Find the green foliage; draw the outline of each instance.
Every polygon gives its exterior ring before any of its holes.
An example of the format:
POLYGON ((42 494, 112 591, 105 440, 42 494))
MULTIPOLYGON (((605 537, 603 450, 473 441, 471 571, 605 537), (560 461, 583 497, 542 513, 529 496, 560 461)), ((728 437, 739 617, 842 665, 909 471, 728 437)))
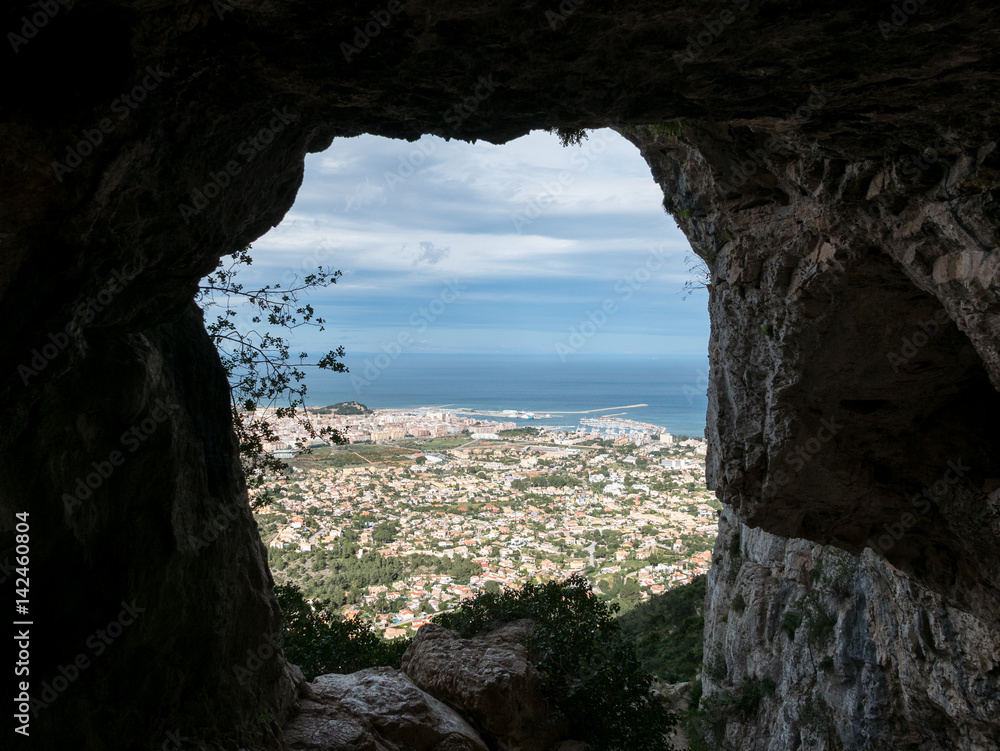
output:
POLYGON ((833 636, 839 617, 835 614, 827 613, 817 602, 810 612, 806 625, 807 638, 810 645, 816 647, 826 644, 833 636))
MULTIPOLYGON (((743 719, 749 719, 756 713, 762 699, 765 695, 765 689, 762 681, 756 681, 749 676, 744 676, 741 682, 736 690, 724 695, 728 705, 734 713, 743 719)), ((773 696, 774 688, 774 683, 768 679, 769 683, 769 691, 773 696)))
POLYGON ((586 579, 578 574, 562 582, 530 583, 518 590, 505 589, 497 593, 484 593, 466 602, 457 610, 437 617, 434 621, 467 637, 493 628, 502 623, 527 618, 536 624, 527 645, 530 658, 547 680, 546 689, 555 706, 568 721, 571 737, 583 739, 598 749, 640 751, 668 748, 663 736, 676 724, 676 718, 650 694, 652 676, 643 670, 634 645, 620 627, 614 616, 616 609, 594 596, 586 579))
POLYGON ((313 680, 316 676, 328 673, 348 673, 370 667, 388 666, 398 668, 410 640, 404 639, 386 641, 367 624, 356 620, 345 620, 322 603, 315 607, 306 602, 304 595, 296 586, 275 586, 275 591, 282 614, 282 643, 287 660, 301 667, 307 680, 313 680))
POLYGON ((703 685, 700 678, 697 678, 691 682, 687 697, 689 708, 696 710, 699 706, 701 698, 703 694, 703 685))
POLYGON ((732 536, 728 544, 728 549, 730 557, 734 559, 741 555, 741 533, 737 530, 732 536))
POLYGON ((786 634, 790 640, 794 640, 796 631, 802 623, 803 619, 803 614, 795 610, 791 610, 784 613, 779 626, 780 630, 786 634))
POLYGON ((372 540, 379 543, 389 543, 395 540, 399 532, 399 523, 394 522, 384 522, 377 525, 372 531, 372 540))
POLYGON ((355 401, 349 402, 342 402, 324 407, 314 409, 313 413, 319 415, 367 415, 375 413, 365 405, 355 401))
POLYGON ((745 722, 753 718, 757 713, 763 700, 774 696, 776 687, 774 681, 767 677, 758 680, 745 675, 739 684, 728 690, 720 690, 706 697, 699 696, 700 701, 696 704, 692 703, 684 722, 684 729, 691 751, 717 751, 722 748, 728 751, 733 747, 725 741, 725 725, 731 721, 745 722))
POLYGON ((565 147, 581 145, 584 140, 588 139, 588 135, 585 129, 556 128, 554 129, 547 129, 547 132, 556 134, 562 146, 565 147))
POLYGON ((498 434, 502 437, 536 437, 542 432, 537 428, 528 426, 505 430, 501 430, 498 434))
POLYGON ((681 120, 660 124, 656 124, 649 126, 652 133, 659 135, 670 137, 676 137, 682 134, 683 124, 681 120))
POLYGON ((765 323, 761 325, 760 330, 763 335, 769 337, 773 337, 773 325, 770 323, 765 323))
MULTIPOLYGON (((285 464, 264 451, 264 444, 278 440, 271 418, 295 418, 311 438, 322 437, 333 443, 342 443, 346 440, 333 429, 315 430, 304 411, 306 391, 304 368, 313 367, 347 373, 347 368, 340 359, 346 354, 342 347, 329 351, 313 363, 306 362, 307 353, 301 353, 293 361, 287 339, 280 333, 309 325, 323 331, 325 321, 316 315, 311 305, 300 302, 299 297, 311 290, 333 285, 342 273, 321 266, 301 280, 295 279, 283 289, 279 283, 248 290, 237 278, 240 268, 253 264, 247 247, 220 261, 216 270, 205 278, 200 286, 197 301, 206 312, 214 308, 220 311, 214 321, 206 319, 206 328, 219 353, 222 365, 231 386, 232 418, 248 487, 260 487, 270 475, 285 471, 285 464), (247 325, 239 326, 237 322, 240 310, 248 311, 247 325), (273 417, 263 416, 260 408, 274 408, 273 417)), ((254 501, 255 508, 266 504, 271 498, 265 493, 254 501)))
POLYGON ((745 610, 746 605, 745 600, 742 593, 737 593, 730 604, 730 608, 736 612, 742 614, 745 610))
POLYGON ((841 599, 846 599, 851 596, 854 588, 854 579, 856 572, 853 557, 846 553, 833 554, 827 553, 835 558, 828 580, 834 593, 841 599))
POLYGON ((704 604, 706 589, 706 577, 702 575, 694 578, 690 584, 672 589, 637 605, 633 610, 620 616, 618 621, 624 633, 635 640, 643 668, 667 683, 676 683, 692 680, 701 669, 703 656, 704 604))
POLYGON ((584 484, 579 478, 569 475, 547 474, 543 474, 525 479, 512 481, 512 487, 519 490, 525 490, 530 487, 554 487, 558 488, 567 487, 576 487, 584 484))

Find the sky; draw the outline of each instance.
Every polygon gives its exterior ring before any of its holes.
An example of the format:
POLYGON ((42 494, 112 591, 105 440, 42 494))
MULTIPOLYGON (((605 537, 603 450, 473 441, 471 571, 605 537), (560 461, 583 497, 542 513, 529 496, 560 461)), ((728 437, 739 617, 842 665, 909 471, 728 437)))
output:
POLYGON ((708 338, 707 291, 686 292, 685 283, 697 276, 689 243, 662 207, 662 194, 636 148, 612 130, 592 131, 581 146, 562 147, 555 135, 538 131, 504 145, 447 141, 431 135, 414 142, 370 136, 335 140, 327 151, 307 157, 304 180, 294 205, 282 222, 252 245, 253 265, 240 275, 248 288, 259 282, 287 283, 321 265, 342 270, 337 283, 305 298, 328 323, 324 333, 304 326, 291 334, 292 349, 319 353, 342 345, 350 354, 388 352, 438 353, 548 354, 565 360, 577 354, 705 355, 708 338))

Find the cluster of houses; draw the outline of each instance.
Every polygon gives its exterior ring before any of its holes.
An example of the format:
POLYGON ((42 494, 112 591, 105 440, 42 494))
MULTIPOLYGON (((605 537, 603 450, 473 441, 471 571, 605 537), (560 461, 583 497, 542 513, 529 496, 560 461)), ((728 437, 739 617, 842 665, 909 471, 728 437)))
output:
POLYGON ((417 574, 388 588, 370 587, 346 614, 366 613, 389 635, 404 628, 419 628, 431 614, 478 593, 491 581, 508 586, 585 571, 594 580, 619 573, 638 582, 644 599, 708 571, 716 532, 718 503, 704 486, 703 440, 642 442, 622 448, 515 441, 476 441, 457 448, 424 454, 416 451, 404 462, 299 470, 266 486, 278 499, 257 513, 266 545, 307 554, 319 548, 333 549, 346 528, 360 532, 358 556, 371 552, 387 557, 419 554, 447 558, 469 558, 482 569, 466 584, 458 584, 445 575, 417 574), (389 522, 399 531, 390 542, 373 535, 377 525, 389 522), (373 607, 381 595, 394 606, 390 609, 373 607))

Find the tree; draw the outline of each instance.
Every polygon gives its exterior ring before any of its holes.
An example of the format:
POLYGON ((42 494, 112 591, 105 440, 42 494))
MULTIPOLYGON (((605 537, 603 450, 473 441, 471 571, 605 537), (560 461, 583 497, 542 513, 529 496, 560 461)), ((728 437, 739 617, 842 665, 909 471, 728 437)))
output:
POLYGON ((583 141, 587 139, 588 135, 585 129, 559 128, 551 128, 546 131, 557 135, 562 146, 567 147, 574 145, 581 145, 583 141))
MULTIPOLYGON (((205 278, 200 286, 197 301, 206 312, 213 308, 220 310, 214 321, 206 321, 206 329, 218 349, 224 370, 230 382, 233 421, 248 487, 260 487, 269 474, 284 472, 285 464, 263 450, 265 443, 277 441, 278 436, 271 420, 262 410, 271 407, 275 418, 296 418, 312 438, 323 437, 333 443, 344 443, 345 439, 334 429, 316 431, 304 411, 306 391, 304 368, 313 367, 347 373, 348 369, 340 359, 346 354, 342 346, 329 351, 315 362, 306 362, 308 353, 300 353, 295 363, 292 359, 287 339, 279 331, 289 332, 302 326, 316 326, 323 332, 325 322, 309 304, 300 303, 300 297, 311 290, 335 284, 341 273, 321 266, 301 280, 295 278, 284 290, 279 283, 248 290, 237 278, 241 269, 252 264, 248 246, 226 259, 221 259, 216 270, 205 278), (249 328, 242 330, 236 320, 241 310, 250 310, 249 328)), ((270 496, 262 493, 253 504, 255 508, 270 502, 270 496)))
POLYGON ((561 582, 530 583, 518 590, 505 589, 498 593, 483 593, 461 605, 459 609, 437 616, 435 622, 467 638, 506 622, 527 618, 535 623, 527 644, 529 658, 547 679, 546 689, 555 706, 568 722, 571 736, 586 741, 594 748, 626 751, 658 751, 668 748, 664 735, 676 724, 676 719, 651 692, 652 676, 642 669, 633 641, 624 635, 614 616, 618 606, 610 606, 595 597, 585 578, 576 574, 561 582))
POLYGON ((369 667, 385 666, 399 668, 403 653, 410 643, 410 639, 385 640, 367 624, 357 620, 344 620, 338 614, 327 609, 326 603, 320 603, 315 607, 306 601, 301 590, 293 586, 276 586, 275 591, 282 614, 282 643, 285 654, 289 661, 301 667, 308 681, 326 673, 349 673, 369 667))

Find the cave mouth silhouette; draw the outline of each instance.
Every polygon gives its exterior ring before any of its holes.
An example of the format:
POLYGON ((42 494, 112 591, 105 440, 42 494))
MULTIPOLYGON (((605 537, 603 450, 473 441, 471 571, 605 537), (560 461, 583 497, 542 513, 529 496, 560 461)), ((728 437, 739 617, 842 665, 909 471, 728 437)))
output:
MULTIPOLYGON (((493 5, 432 0, 405 9, 349 61, 341 51, 371 19, 372 6, 360 3, 275 7, 249 2, 184 6, 94 2, 48 14, 21 0, 4 15, 12 31, 34 24, 36 34, 10 52, 12 93, 1 184, 5 249, 0 274, 3 319, 0 502, 5 527, 0 560, 14 552, 9 522, 26 511, 32 520, 32 586, 40 592, 31 691, 39 691, 80 656, 96 658, 37 716, 35 743, 48 747, 161 747, 168 732, 255 748, 279 748, 280 725, 296 701, 295 679, 274 653, 248 675, 233 673, 267 650, 279 619, 246 503, 218 360, 192 301, 197 283, 223 256, 254 241, 285 216, 301 184, 303 159, 340 137, 368 133, 412 139, 436 131, 469 140, 507 141, 534 128, 684 124, 683 138, 636 137, 696 250, 713 268, 708 474, 723 502, 764 529, 854 544, 872 530, 847 524, 855 510, 888 524, 906 495, 938 480, 932 447, 902 420, 882 444, 901 448, 858 474, 817 514, 813 495, 781 493, 762 505, 770 468, 784 461, 804 417, 817 423, 836 407, 861 422, 838 443, 843 471, 866 460, 855 440, 897 394, 824 390, 847 363, 882 364, 862 319, 839 319, 836 346, 851 359, 799 378, 832 329, 824 313, 844 292, 836 282, 891 282, 893 296, 914 289, 950 318, 948 338, 980 365, 961 360, 973 396, 1000 382, 995 284, 997 153, 989 133, 1000 107, 995 15, 987 3, 930 4, 895 22, 887 9, 856 1, 822 7, 734 3, 724 23, 718 5, 698 0, 676 5, 638 0, 624 8, 538 3, 504 12, 493 5), (120 436, 148 420, 156 431, 79 506, 63 498, 124 444, 120 436), (122 270, 137 272, 87 326, 57 347, 68 322, 122 270), (151 66, 165 79, 126 119, 110 121, 115 99, 141 85, 151 66), (95 656, 86 642, 133 604, 145 609, 114 644, 95 656), (103 141, 65 175, 51 166, 97 127, 103 141), (192 216, 180 207, 224 171, 226 184, 192 216), (270 126, 278 112, 289 121, 264 148, 242 144, 270 126), (28 379, 17 370, 50 344, 59 351, 28 379), (825 102, 804 120, 794 114, 821 89, 825 102), (863 257, 872 249, 896 270, 889 277, 863 257), (848 270, 812 275, 803 259, 848 270), (161 402, 168 420, 151 416, 161 402), (938 143, 936 162, 923 158, 938 143)), ((988 624, 999 614, 995 472, 987 456, 988 476, 976 476, 939 511, 942 519, 887 551, 913 580, 988 624)), ((859 695, 856 712, 837 727, 874 715, 886 727, 921 727, 917 701, 883 710, 859 695)), ((913 372, 900 417, 934 389, 913 372)), ((961 392, 963 380, 944 350, 937 376, 961 392)), ((995 442, 987 419, 967 434, 989 452, 995 442)), ((917 308, 871 306, 873 323, 917 308)), ((933 422, 957 433, 956 410, 933 422)), ((981 400, 970 398, 957 405, 968 415, 981 400)), ((883 669, 868 659, 879 686, 883 669)))

